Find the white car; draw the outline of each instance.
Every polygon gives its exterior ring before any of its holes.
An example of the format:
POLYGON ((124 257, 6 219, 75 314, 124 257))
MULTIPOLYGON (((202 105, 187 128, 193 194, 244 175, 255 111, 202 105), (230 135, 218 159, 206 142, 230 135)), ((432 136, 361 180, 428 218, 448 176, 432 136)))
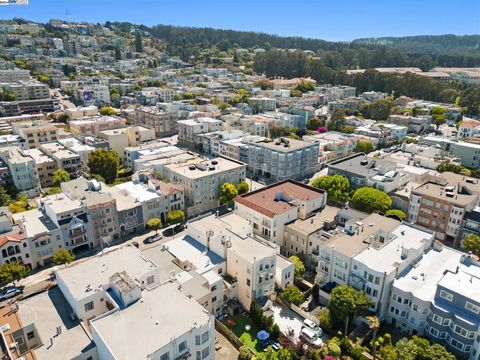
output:
POLYGON ((316 347, 320 347, 323 346, 323 342, 321 338, 317 336, 317 335, 314 331, 307 327, 302 327, 300 336, 304 338, 307 342, 316 347))
POLYGON ((321 337, 323 333, 321 328, 311 320, 309 319, 305 319, 303 323, 303 326, 311 330, 319 337, 321 337))

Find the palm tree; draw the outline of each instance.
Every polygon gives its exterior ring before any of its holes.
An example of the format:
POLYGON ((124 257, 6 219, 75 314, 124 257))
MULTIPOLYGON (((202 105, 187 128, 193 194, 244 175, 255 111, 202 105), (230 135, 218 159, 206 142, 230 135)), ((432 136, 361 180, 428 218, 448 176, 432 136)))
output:
POLYGON ((376 358, 376 338, 377 332, 380 326, 380 322, 377 316, 366 316, 367 320, 370 322, 369 326, 373 331, 372 350, 373 360, 377 359, 376 358))

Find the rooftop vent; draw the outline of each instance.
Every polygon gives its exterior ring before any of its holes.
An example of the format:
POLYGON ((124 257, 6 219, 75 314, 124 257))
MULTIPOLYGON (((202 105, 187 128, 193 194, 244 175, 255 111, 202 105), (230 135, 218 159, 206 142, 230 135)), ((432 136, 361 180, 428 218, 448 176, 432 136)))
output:
POLYGON ((216 160, 212 160, 211 163, 213 165, 217 165, 218 163, 218 161, 216 160))

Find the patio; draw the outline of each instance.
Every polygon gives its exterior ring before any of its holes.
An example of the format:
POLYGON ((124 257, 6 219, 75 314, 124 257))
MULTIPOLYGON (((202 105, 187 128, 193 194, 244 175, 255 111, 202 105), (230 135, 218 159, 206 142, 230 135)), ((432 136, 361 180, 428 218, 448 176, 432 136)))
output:
POLYGON ((253 323, 250 319, 241 314, 235 316, 224 322, 225 325, 229 327, 232 331, 242 342, 253 350, 257 353, 263 352, 263 348, 260 341, 256 337, 259 330, 253 323), (250 325, 250 330, 248 331, 245 329, 246 325, 250 325))

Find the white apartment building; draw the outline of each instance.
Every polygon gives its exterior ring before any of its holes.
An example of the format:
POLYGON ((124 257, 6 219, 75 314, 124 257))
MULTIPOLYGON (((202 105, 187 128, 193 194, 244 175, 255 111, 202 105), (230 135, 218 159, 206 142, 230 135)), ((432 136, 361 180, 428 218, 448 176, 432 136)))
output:
POLYGON ((96 135, 99 131, 120 128, 125 127, 126 123, 126 119, 121 117, 115 116, 108 116, 98 115, 94 115, 77 117, 73 120, 69 121, 70 130, 73 135, 78 136, 96 135))
POLYGON ((30 78, 30 71, 28 70, 13 69, 10 69, 6 70, 0 70, 0 83, 13 82, 24 81, 28 81, 30 78))
POLYGON ((98 115, 98 107, 91 105, 93 106, 80 107, 74 108, 70 108, 65 110, 65 114, 69 117, 70 120, 74 120, 78 118, 98 115))
POLYGON ((200 118, 181 120, 178 121, 178 141, 183 144, 193 147, 195 144, 195 135, 200 134, 213 132, 222 130, 223 124, 221 120, 211 118, 201 117, 200 118))
POLYGON ((36 164, 33 158, 25 155, 18 147, 6 147, 4 148, 0 148, 0 157, 7 165, 10 171, 13 183, 17 190, 22 191, 27 191, 30 195, 34 196, 38 194, 40 184, 36 164))

